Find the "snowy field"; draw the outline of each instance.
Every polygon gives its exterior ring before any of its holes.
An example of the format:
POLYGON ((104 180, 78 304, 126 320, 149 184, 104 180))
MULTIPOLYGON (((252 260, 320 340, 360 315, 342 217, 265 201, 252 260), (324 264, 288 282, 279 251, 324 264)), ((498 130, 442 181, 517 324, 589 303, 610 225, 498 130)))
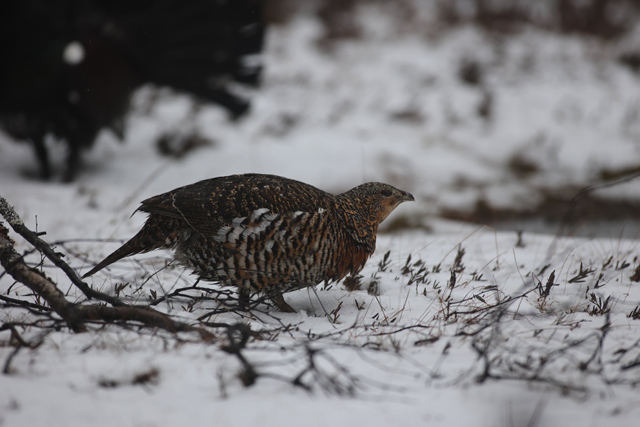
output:
MULTIPOLYGON (((194 334, 171 335, 163 332, 140 332, 113 327, 75 335, 65 330, 41 337, 38 330, 24 331, 24 339, 44 342, 35 350, 22 349, 13 359, 10 375, 4 375, 0 392, 3 426, 77 425, 171 426, 176 424, 241 426, 248 425, 403 425, 492 426, 549 425, 581 426, 636 425, 640 402, 636 387, 640 380, 640 334, 632 313, 640 314, 640 284, 631 280, 638 263, 638 241, 560 239, 555 242, 550 236, 524 236, 518 248, 516 233, 501 233, 452 223, 437 223, 434 234, 408 232, 380 237, 377 253, 364 270, 361 289, 349 292, 338 286, 288 293, 286 299, 299 313, 282 313, 263 305, 251 314, 220 313, 214 299, 190 299, 206 294, 202 289, 186 291, 154 307, 184 320, 248 325, 254 333, 241 353, 258 375, 253 386, 243 387, 244 369, 236 356, 221 349, 232 344, 218 327, 215 342, 204 343, 194 334)), ((140 264, 126 261, 106 275, 93 277, 93 285, 111 293, 118 283, 130 283, 122 292, 138 303, 173 293, 194 283, 178 269, 162 269, 165 260, 149 256, 140 264), (162 270, 158 275, 143 279, 142 271, 162 270)), ((6 311, 5 320, 19 321, 23 311, 6 311)), ((81 252, 92 245, 71 243, 63 247, 81 252)), ((53 276, 65 291, 69 286, 63 277, 53 276)), ((25 289, 14 285, 11 295, 25 293, 25 289)), ((3 346, 3 361, 14 350, 3 346)), ((71 289, 71 298, 81 300, 79 293, 71 289)))
MULTIPOLYGON (((155 253, 120 262, 89 280, 93 288, 141 303, 174 294, 154 307, 186 322, 206 321, 217 339, 204 343, 198 336, 111 326, 76 335, 64 329, 43 334, 40 328, 21 329, 22 336, 38 348, 21 348, 10 361, 8 374, 0 376, 0 426, 54 426, 295 425, 590 426, 635 426, 640 415, 640 242, 616 234, 590 239, 515 232, 441 220, 436 215, 448 209, 469 210, 481 200, 495 207, 532 207, 549 191, 598 184, 603 171, 620 171, 638 166, 640 154, 640 92, 637 75, 614 60, 620 51, 594 40, 549 34, 533 29, 496 41, 474 27, 463 27, 435 36, 397 33, 380 15, 370 14, 364 39, 338 42, 328 50, 318 49, 319 23, 303 17, 268 32, 265 83, 254 95, 253 112, 239 123, 230 124, 222 111, 165 90, 142 89, 136 96, 124 144, 105 131, 85 158, 87 169, 74 184, 43 183, 30 178, 36 171, 31 146, 10 142, 0 133, 0 192, 30 227, 45 233, 81 274, 113 249, 142 226, 144 215, 130 216, 142 199, 201 179, 243 172, 272 173, 297 179, 332 192, 342 192, 364 181, 384 181, 414 194, 417 203, 401 205, 384 224, 412 226, 380 235, 376 252, 363 271, 359 290, 348 291, 342 284, 286 294, 286 300, 298 313, 282 313, 264 304, 250 314, 221 312, 206 283, 187 290, 195 281, 178 267, 165 267, 169 255, 155 253), (210 142, 177 160, 158 154, 155 143, 161 135, 196 134, 210 142), (458 77, 462 59, 475 61, 485 70, 477 83, 467 84, 458 77), (251 327, 227 338, 226 329, 214 325, 240 323, 251 327), (514 159, 535 166, 525 175, 513 172, 514 159), (242 360, 255 371, 252 378, 242 360)), ((45 262, 44 270, 74 302, 84 299, 68 278, 45 262)), ((634 182, 603 191, 602 196, 638 200, 640 187, 634 182)), ((2 295, 26 298, 30 291, 5 275, 0 276, 2 295)), ((0 361, 4 367, 14 350, 7 330, 0 332, 0 361)), ((30 317, 23 309, 2 308, 1 322, 23 322, 30 317)), ((19 251, 31 249, 23 239, 11 232, 19 251)), ((32 253, 27 260, 37 264, 41 257, 32 253)))

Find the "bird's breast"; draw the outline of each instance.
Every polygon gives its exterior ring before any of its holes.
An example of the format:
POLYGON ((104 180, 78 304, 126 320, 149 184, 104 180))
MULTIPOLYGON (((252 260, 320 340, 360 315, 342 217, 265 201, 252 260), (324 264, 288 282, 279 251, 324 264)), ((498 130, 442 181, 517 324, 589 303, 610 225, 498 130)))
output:
POLYGON ((337 249, 338 254, 336 258, 337 261, 336 266, 336 276, 335 280, 339 280, 350 274, 357 274, 362 270, 371 254, 370 252, 356 244, 351 242, 343 242, 337 249))

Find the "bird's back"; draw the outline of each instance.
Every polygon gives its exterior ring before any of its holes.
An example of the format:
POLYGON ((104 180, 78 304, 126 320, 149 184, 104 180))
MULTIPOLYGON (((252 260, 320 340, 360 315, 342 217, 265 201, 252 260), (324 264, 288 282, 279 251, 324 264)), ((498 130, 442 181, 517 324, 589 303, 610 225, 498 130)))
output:
MULTIPOLYGON (((209 179, 144 200, 139 210, 152 214, 148 220, 166 232, 163 236, 159 229, 155 234, 165 240, 164 248, 176 248, 176 258, 189 267, 201 278, 247 289, 281 293, 325 281, 338 280, 358 267, 360 262, 349 261, 356 252, 355 243, 348 236, 336 214, 335 197, 310 185, 285 178, 269 175, 249 174, 209 179)), ((363 266, 368 255, 359 257, 363 266)))

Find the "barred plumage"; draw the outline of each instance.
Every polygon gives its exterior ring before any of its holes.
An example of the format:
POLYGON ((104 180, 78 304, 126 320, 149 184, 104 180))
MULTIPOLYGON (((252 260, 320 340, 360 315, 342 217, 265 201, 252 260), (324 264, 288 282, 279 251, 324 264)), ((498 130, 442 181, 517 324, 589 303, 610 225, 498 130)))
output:
POLYGON ((178 261, 194 271, 201 279, 238 287, 243 292, 259 292, 271 297, 282 311, 293 311, 281 298, 283 293, 320 283, 338 281, 349 274, 354 275, 361 271, 367 260, 374 253, 378 225, 402 202, 415 200, 411 194, 382 183, 365 183, 337 196, 298 181, 272 175, 246 174, 215 178, 188 185, 143 201, 137 210, 150 213, 146 223, 138 234, 106 258, 84 276, 89 276, 123 257, 156 249, 174 249, 178 261))

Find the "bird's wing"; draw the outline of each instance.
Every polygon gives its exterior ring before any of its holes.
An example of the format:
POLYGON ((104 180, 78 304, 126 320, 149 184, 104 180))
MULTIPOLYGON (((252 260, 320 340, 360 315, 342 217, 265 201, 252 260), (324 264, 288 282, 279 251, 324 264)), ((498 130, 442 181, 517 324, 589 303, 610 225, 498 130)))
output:
POLYGON ((258 210, 265 209, 272 213, 280 214, 299 211, 306 212, 314 212, 320 209, 327 209, 333 196, 310 185, 284 178, 270 175, 247 174, 216 178, 198 182, 145 200, 138 210, 185 220, 194 230, 207 237, 214 237, 222 226, 231 224, 233 220, 249 217, 258 210))

